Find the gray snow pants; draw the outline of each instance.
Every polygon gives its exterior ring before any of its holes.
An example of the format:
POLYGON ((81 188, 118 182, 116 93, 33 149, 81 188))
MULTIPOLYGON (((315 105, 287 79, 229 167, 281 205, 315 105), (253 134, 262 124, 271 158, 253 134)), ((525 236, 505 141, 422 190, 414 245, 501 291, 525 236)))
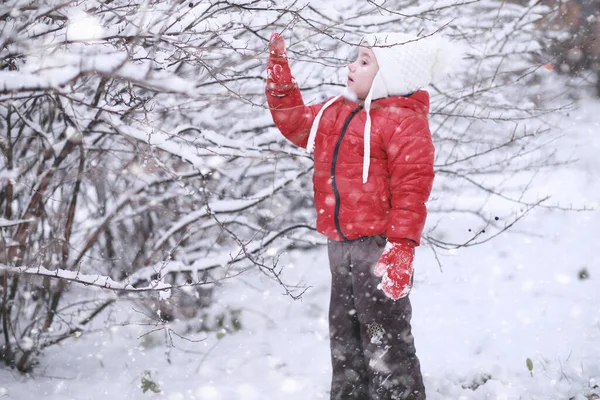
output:
POLYGON ((425 392, 419 361, 416 354, 410 322, 412 311, 408 296, 395 302, 376 287, 382 279, 373 275, 372 271, 386 244, 385 235, 361 238, 344 242, 328 240, 328 251, 332 277, 332 286, 329 316, 332 371, 331 400, 425 400, 425 392))

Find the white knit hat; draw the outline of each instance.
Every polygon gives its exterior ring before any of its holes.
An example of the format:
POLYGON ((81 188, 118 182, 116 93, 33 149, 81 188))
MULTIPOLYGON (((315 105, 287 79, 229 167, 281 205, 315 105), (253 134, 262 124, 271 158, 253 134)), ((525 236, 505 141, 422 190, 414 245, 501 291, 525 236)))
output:
MULTIPOLYGON (((440 36, 421 38, 404 33, 378 33, 365 35, 361 43, 370 47, 375 55, 379 68, 369 92, 364 102, 366 117, 364 134, 363 184, 367 182, 370 163, 370 139, 371 127, 370 108, 372 100, 394 96, 407 96, 418 90, 427 86, 443 77, 455 67, 462 54, 458 47, 440 36)), ((324 110, 341 96, 332 99, 325 104, 317 115, 312 125, 307 147, 308 152, 312 151, 319 123, 324 110)))
POLYGON ((372 86, 372 100, 393 96, 406 96, 438 80, 445 75, 456 63, 454 59, 460 56, 455 45, 438 36, 433 36, 421 38, 405 33, 380 33, 366 35, 363 39, 363 43, 369 45, 376 57, 379 69, 372 86))

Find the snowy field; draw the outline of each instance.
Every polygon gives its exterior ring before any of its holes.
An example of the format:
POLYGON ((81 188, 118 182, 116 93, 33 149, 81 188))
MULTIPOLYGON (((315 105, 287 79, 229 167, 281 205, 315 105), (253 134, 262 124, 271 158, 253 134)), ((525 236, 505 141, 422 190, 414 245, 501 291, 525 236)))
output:
MULTIPOLYGON (((413 295, 413 327, 429 399, 501 399, 580 400, 600 398, 600 332, 600 251, 596 244, 600 233, 600 212, 562 212, 539 208, 506 234, 486 244, 458 251, 441 253, 443 273, 428 248, 418 248, 416 260, 416 280, 413 295), (525 360, 530 359, 534 368, 530 373, 525 360), (588 279, 578 277, 585 268, 588 279)), ((230 281, 219 293, 214 309, 241 308, 241 331, 219 338, 214 334, 188 337, 200 342, 190 342, 174 337, 175 347, 167 354, 163 332, 137 338, 151 328, 138 325, 116 327, 50 348, 32 375, 25 377, 0 368, 0 399, 26 400, 107 399, 292 400, 327 399, 330 375, 327 319, 329 276, 325 247, 307 254, 293 253, 287 259, 286 281, 311 286, 300 302, 284 296, 277 284, 262 276, 248 274, 230 281), (160 393, 143 392, 139 385, 147 370, 160 388, 160 393)), ((552 201, 568 206, 598 205, 600 195, 600 101, 586 100, 562 124, 565 135, 554 145, 562 151, 578 156, 579 162, 538 178, 537 191, 553 195, 552 201)), ((453 224, 458 234, 470 227, 458 219, 453 224)), ((130 319, 140 321, 140 314, 130 310, 130 319)), ((129 304, 121 303, 125 314, 129 304)))

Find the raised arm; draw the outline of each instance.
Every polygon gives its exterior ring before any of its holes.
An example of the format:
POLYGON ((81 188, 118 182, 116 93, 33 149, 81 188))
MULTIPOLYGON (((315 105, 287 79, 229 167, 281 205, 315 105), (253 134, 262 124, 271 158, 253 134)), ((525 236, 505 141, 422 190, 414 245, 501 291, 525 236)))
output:
POLYGON ((322 105, 305 106, 301 93, 296 82, 292 76, 285 50, 285 40, 276 32, 271 35, 269 46, 270 53, 267 70, 266 96, 274 122, 285 137, 298 146, 306 147, 311 126, 322 105))

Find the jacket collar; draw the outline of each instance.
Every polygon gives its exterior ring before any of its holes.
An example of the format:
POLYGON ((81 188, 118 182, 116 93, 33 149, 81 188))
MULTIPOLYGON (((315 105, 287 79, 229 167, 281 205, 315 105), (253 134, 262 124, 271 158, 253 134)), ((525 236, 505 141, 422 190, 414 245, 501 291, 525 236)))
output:
MULTIPOLYGON (((372 110, 384 108, 407 108, 426 118, 428 117, 430 106, 430 101, 428 92, 423 90, 419 90, 408 96, 393 96, 375 100, 371 104, 370 109, 372 110)), ((344 98, 345 103, 350 104, 355 108, 363 104, 344 98)))

